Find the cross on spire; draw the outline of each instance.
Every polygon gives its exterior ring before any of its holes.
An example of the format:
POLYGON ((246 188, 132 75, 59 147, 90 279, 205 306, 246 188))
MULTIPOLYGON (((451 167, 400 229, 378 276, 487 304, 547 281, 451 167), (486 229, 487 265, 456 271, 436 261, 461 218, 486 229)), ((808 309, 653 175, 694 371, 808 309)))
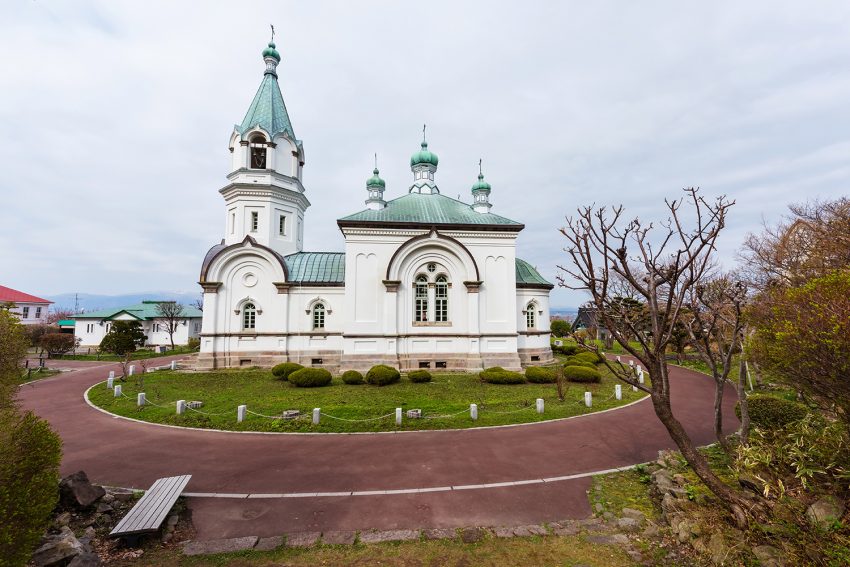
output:
POLYGON ((482 165, 482 161, 483 161, 480 157, 479 162, 479 175, 483 175, 482 165))
POLYGON ((426 128, 426 124, 423 124, 423 142, 427 141, 426 140, 426 134, 425 136, 426 128))
POLYGON ((378 167, 377 157, 377 153, 375 153, 374 156, 375 165, 375 169, 379 168, 378 167))
POLYGON ((273 24, 270 24, 271 32, 271 42, 274 42, 274 37, 275 33, 273 24))

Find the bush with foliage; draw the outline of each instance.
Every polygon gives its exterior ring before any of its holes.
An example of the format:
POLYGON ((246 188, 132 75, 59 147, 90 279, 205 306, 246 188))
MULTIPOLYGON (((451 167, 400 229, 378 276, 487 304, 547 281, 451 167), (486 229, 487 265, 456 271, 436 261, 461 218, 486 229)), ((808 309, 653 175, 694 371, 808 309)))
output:
POLYGON ((484 382, 492 384, 521 384, 526 382, 525 377, 519 372, 508 371, 500 367, 491 367, 479 373, 479 378, 484 382))
POLYGON ((359 371, 353 370, 347 370, 341 376, 342 380, 345 384, 354 385, 360 385, 365 383, 364 377, 359 371))
POLYGON ((416 383, 424 383, 429 382, 433 379, 431 374, 428 370, 422 369, 412 371, 408 374, 408 378, 411 382, 416 383))
POLYGON ((124 357, 123 366, 123 375, 126 376, 126 367, 131 354, 146 343, 147 337, 139 321, 133 321, 120 320, 112 322, 112 327, 102 340, 100 344, 100 350, 109 353, 124 357))
MULTIPOLYGON (((753 426, 769 429, 781 428, 788 424, 802 419, 809 413, 809 409, 801 403, 765 394, 753 394, 747 397, 747 404, 749 416, 753 426)), ((740 404, 735 407, 736 414, 740 420, 740 404)))
POLYGON ((368 384, 379 386, 388 385, 400 381, 400 372, 395 368, 385 365, 375 365, 366 374, 365 379, 368 384))
POLYGON ((538 367, 533 366, 527 368, 525 372, 525 377, 528 382, 533 383, 555 383, 556 378, 554 369, 550 368, 538 367))
POLYGON ((564 376, 568 381, 580 383, 599 383, 601 380, 601 374, 598 370, 582 366, 564 366, 564 376))
POLYGON ((293 362, 284 362, 273 367, 271 371, 274 377, 285 382, 291 374, 304 368, 304 366, 293 362))
POLYGON ((187 342, 187 347, 192 350, 196 350, 200 348, 200 339, 196 337, 190 337, 187 342))
POLYGON ((327 369, 321 368, 311 368, 302 368, 288 375, 288 381, 293 385, 297 387, 319 387, 326 386, 332 382, 332 375, 327 369))
POLYGON ((555 319, 550 322, 550 330, 553 336, 558 337, 563 337, 569 334, 571 330, 571 324, 568 322, 561 319, 555 319))
POLYGON ((54 332, 56 333, 45 333, 40 337, 38 345, 47 352, 49 357, 63 355, 75 349, 81 340, 81 338, 76 338, 73 334, 54 332))
POLYGON ((589 362, 585 360, 577 359, 574 357, 568 357, 562 366, 582 366, 593 369, 597 369, 597 363, 589 362))
POLYGON ((572 360, 580 362, 586 362, 590 363, 595 364, 601 363, 603 360, 602 356, 598 353, 585 350, 581 350, 583 351, 578 352, 571 357, 572 360))
POLYGON ((578 352, 579 348, 575 343, 565 343, 560 346, 553 345, 551 348, 554 353, 569 356, 573 355, 578 352))

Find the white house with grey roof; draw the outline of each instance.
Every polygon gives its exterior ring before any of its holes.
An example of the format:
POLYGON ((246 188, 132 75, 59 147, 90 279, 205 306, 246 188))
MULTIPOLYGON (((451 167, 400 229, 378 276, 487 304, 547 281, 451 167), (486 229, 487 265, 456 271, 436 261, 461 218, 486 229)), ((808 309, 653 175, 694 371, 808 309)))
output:
POLYGON ((232 157, 228 182, 220 191, 225 201, 225 237, 204 257, 199 282, 205 292, 199 368, 269 365, 287 361, 339 370, 368 368, 381 362, 404 370, 419 369, 475 370, 496 365, 514 369, 553 361, 549 343, 549 292, 553 287, 530 264, 516 257, 516 240, 525 225, 491 212, 491 187, 480 172, 471 189, 471 204, 442 195, 436 181, 438 159, 425 140, 409 160, 414 179, 403 195, 386 200, 386 184, 376 167, 366 184, 365 210, 337 219, 344 239, 344 252, 304 252, 303 243, 305 212, 310 205, 301 179, 305 160, 303 143, 296 138, 276 79, 280 55, 271 42, 262 54, 266 66, 263 80, 242 122, 234 127, 229 146, 232 157))

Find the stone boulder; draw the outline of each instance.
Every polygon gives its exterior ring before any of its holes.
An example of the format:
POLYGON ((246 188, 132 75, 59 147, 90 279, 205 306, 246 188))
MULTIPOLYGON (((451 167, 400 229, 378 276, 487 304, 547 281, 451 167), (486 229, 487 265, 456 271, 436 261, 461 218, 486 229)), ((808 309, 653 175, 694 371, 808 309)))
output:
POLYGON ((806 516, 809 523, 815 527, 821 528, 825 528, 841 518, 844 514, 845 508, 844 502, 833 496, 829 495, 819 499, 808 507, 806 511, 806 516))
POLYGON ((62 479, 59 484, 61 503, 67 507, 74 508, 87 508, 104 496, 107 492, 100 486, 91 484, 85 472, 79 471, 68 476, 62 479))
POLYGON ((47 537, 43 544, 35 551, 32 557, 32 563, 38 567, 50 567, 56 565, 64 565, 70 560, 85 552, 83 545, 79 542, 70 528, 64 526, 58 534, 47 537))
POLYGON ((783 567, 787 564, 785 554, 779 549, 769 545, 760 545, 752 549, 753 553, 759 561, 760 567, 783 567))
POLYGON ((98 554, 87 552, 74 557, 67 567, 100 567, 102 563, 98 554))

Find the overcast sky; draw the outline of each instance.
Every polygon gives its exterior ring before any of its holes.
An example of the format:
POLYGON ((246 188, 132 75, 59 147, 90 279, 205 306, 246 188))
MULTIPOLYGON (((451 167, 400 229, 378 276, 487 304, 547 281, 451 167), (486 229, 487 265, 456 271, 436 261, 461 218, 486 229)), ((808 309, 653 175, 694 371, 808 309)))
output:
MULTIPOLYGON (((0 166, 0 284, 36 294, 79 292, 116 294, 149 290, 194 291, 205 250, 222 238, 225 215, 220 194, 229 166, 228 139, 234 123, 240 122, 263 76, 261 54, 273 22, 281 55, 280 83, 296 135, 305 142, 305 184, 310 201, 305 230, 305 250, 343 250, 343 240, 334 220, 362 209, 375 151, 390 199, 403 195, 412 181, 408 158, 419 146, 422 123, 427 123, 430 148, 441 157, 436 179, 442 193, 469 201, 479 157, 492 190, 493 211, 527 224, 518 241, 518 253, 554 282, 557 263, 566 261, 558 229, 579 204, 624 204, 631 215, 662 219, 664 197, 677 197, 684 186, 700 186, 707 195, 727 194, 736 200, 719 252, 729 267, 745 234, 782 217, 789 202, 847 194, 850 180, 850 2, 442 2, 203 2, 8 0, 0 12, 0 166)), ((578 293, 555 289, 553 306, 575 306, 585 299, 578 293)))

